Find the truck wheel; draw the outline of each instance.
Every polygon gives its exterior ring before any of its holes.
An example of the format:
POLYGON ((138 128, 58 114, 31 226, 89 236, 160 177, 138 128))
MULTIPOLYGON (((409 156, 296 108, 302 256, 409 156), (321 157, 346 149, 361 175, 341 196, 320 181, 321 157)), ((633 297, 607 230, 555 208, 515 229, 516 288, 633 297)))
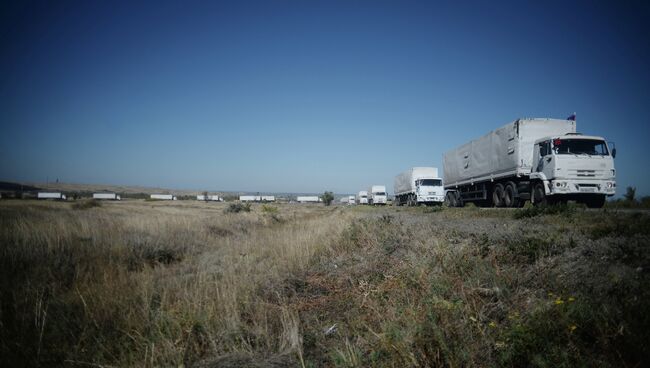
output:
POLYGON ((516 186, 513 182, 508 182, 505 187, 504 192, 504 205, 507 207, 518 207, 519 203, 516 186))
POLYGON ((492 194, 492 201, 495 207, 503 207, 504 203, 503 204, 503 199, 504 189, 502 184, 496 184, 494 187, 492 194))
POLYGON ((464 207, 464 203, 462 198, 460 192, 456 192, 455 195, 455 204, 454 202, 455 207, 464 207))
POLYGON ((414 206, 416 206, 416 200, 415 200, 413 195, 411 193, 408 197, 408 200, 407 205, 411 207, 414 206))
POLYGON ((534 185, 532 196, 532 201, 534 206, 544 206, 548 204, 546 194, 545 196, 545 191, 542 183, 538 183, 534 185))
POLYGON ((456 207, 455 195, 451 192, 447 192, 444 203, 447 207, 456 207))
POLYGON ((604 195, 599 195, 592 197, 588 198, 585 202, 588 208, 602 208, 604 205, 606 200, 606 196, 604 195))

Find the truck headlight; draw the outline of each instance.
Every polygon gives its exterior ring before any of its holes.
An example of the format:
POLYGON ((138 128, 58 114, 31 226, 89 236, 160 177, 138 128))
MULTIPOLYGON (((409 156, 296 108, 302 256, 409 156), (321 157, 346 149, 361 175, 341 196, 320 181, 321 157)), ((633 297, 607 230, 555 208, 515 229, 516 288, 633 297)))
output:
POLYGON ((556 181, 555 183, 555 187, 560 188, 566 188, 568 184, 566 183, 568 182, 556 181))
POLYGON ((606 188, 608 189, 615 188, 616 185, 615 182, 607 182, 606 184, 606 188))

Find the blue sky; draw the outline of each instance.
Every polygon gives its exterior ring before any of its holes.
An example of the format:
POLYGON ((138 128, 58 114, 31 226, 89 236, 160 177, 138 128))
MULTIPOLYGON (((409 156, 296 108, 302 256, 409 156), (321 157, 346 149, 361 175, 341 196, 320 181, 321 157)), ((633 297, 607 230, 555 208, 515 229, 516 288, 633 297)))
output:
POLYGON ((616 142, 619 196, 629 184, 638 187, 638 194, 650 195, 650 174, 647 162, 650 133, 650 8, 642 2, 555 1, 535 2, 291 1, 191 2, 25 2, 0 5, 0 180, 43 182, 46 178, 69 182, 158 186, 171 188, 273 192, 353 192, 384 182, 391 191, 393 176, 410 166, 442 166, 442 153, 519 117, 566 117, 576 111, 578 130, 616 142))

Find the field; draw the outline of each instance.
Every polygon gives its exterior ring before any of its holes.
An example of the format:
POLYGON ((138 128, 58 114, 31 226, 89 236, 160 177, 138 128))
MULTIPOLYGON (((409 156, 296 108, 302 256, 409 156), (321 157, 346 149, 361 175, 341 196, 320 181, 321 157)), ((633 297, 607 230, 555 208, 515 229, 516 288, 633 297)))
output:
POLYGON ((130 201, 72 203, 0 200, 0 360, 4 366, 80 366, 290 367, 577 366, 631 367, 648 365, 650 358, 650 216, 645 212, 588 211, 572 206, 514 210, 295 205, 253 205, 249 211, 228 211, 230 203, 130 201))

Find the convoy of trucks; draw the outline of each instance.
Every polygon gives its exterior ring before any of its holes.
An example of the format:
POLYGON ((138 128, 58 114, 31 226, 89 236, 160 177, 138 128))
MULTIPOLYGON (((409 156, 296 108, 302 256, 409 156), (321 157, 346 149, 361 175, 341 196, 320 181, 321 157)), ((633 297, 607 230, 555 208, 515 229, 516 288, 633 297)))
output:
POLYGON ((527 199, 535 205, 551 203, 564 203, 569 200, 585 203, 588 207, 599 208, 604 205, 606 197, 614 195, 616 188, 614 161, 616 150, 610 148, 602 137, 582 135, 576 132, 576 120, 542 119, 519 119, 444 154, 443 161, 446 194, 445 201, 449 206, 456 207, 471 202, 479 206, 521 207, 527 199))
POLYGON ((413 206, 424 204, 425 205, 442 205, 445 195, 442 180, 438 175, 438 169, 434 167, 414 167, 396 176, 394 180, 394 204, 398 206, 404 205, 413 206))
MULTIPOLYGON (((444 185, 436 167, 413 167, 397 175, 394 179, 394 195, 393 204, 397 206, 438 205, 444 203, 451 207, 461 207, 468 202, 483 207, 522 207, 527 200, 536 205, 564 203, 570 200, 585 204, 591 208, 603 207, 607 197, 616 194, 616 171, 614 165, 617 150, 608 144, 603 137, 577 133, 575 115, 567 119, 533 118, 518 119, 443 154, 444 185)), ((356 196, 343 196, 341 203, 354 204, 387 205, 388 199, 385 185, 372 185, 368 190, 359 191, 356 196)), ((238 198, 241 202, 275 202, 275 196, 245 195, 238 198)), ((58 192, 39 192, 36 198, 66 200, 65 194, 58 192)), ((92 198, 104 200, 121 200, 120 194, 112 193, 94 193, 92 198)), ((297 203, 318 203, 323 201, 317 196, 297 196, 297 203)), ((151 194, 151 199, 166 200, 177 200, 173 194, 151 194)), ((197 195, 196 200, 223 201, 218 195, 197 195)))

